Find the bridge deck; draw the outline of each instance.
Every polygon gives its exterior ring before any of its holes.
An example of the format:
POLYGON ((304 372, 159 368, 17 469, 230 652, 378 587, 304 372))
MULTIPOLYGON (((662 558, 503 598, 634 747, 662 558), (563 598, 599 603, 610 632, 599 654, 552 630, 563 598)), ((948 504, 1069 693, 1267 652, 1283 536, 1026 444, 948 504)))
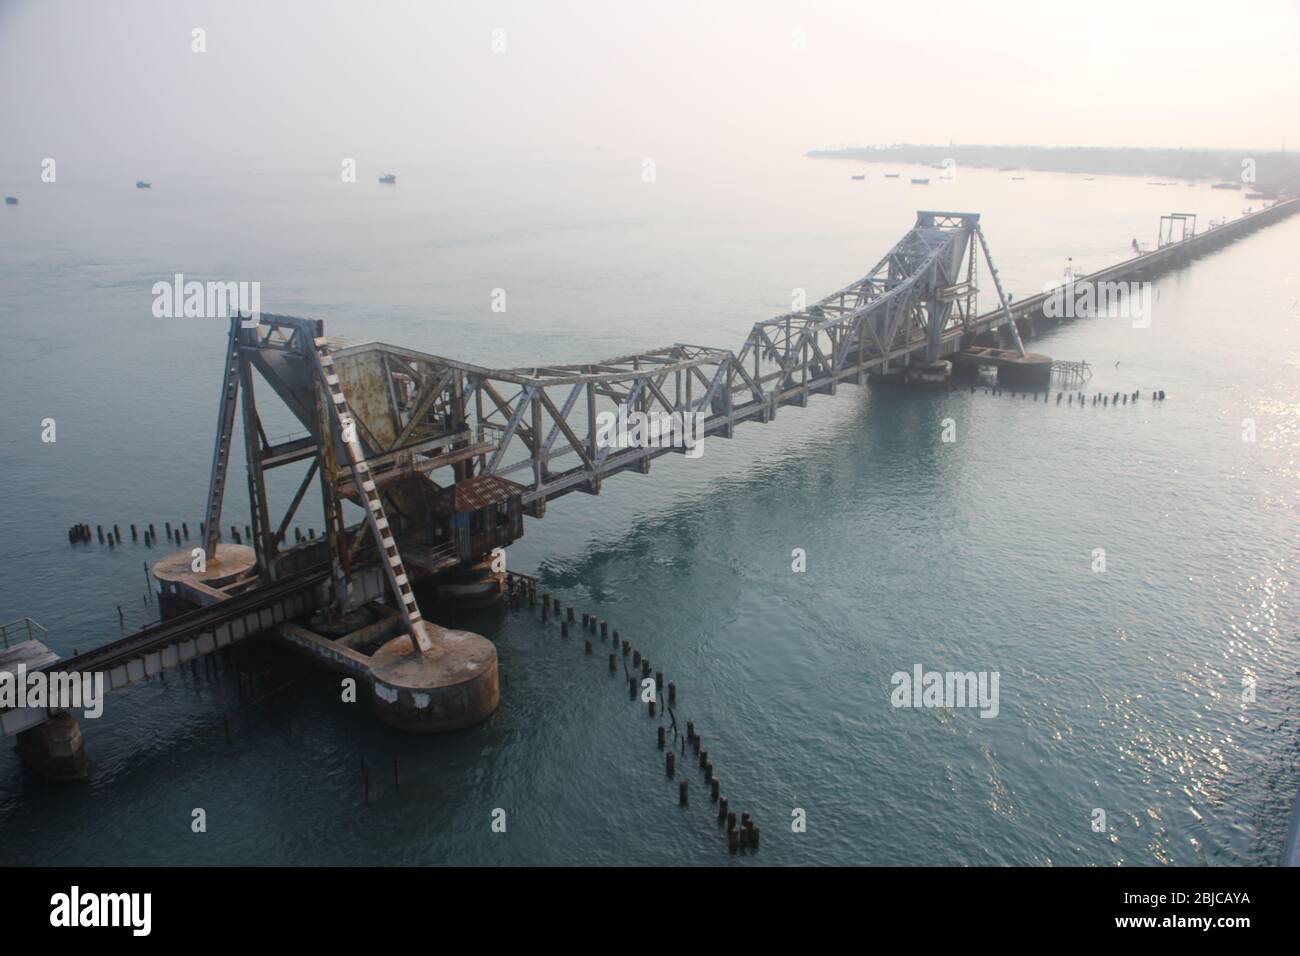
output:
MULTIPOLYGON (((1125 281, 1136 276, 1160 270, 1214 250, 1263 226, 1300 211, 1300 199, 1287 199, 1275 203, 1267 208, 1212 228, 1180 241, 1169 243, 1155 250, 1132 257, 1075 279, 1076 283, 1093 283, 1125 281)), ((1009 306, 1011 313, 1018 318, 1039 312, 1054 292, 1048 291, 1013 302, 1009 306)), ((998 313, 990 312, 980 316, 980 322, 992 322, 998 313)))
MULTIPOLYGON (((599 447, 594 424, 598 399, 609 408, 703 414, 705 436, 729 437, 737 423, 772 420, 781 406, 805 405, 812 394, 834 394, 839 382, 864 383, 867 373, 906 357, 956 354, 975 335, 1004 326, 1012 321, 1041 311, 1048 292, 974 315, 973 237, 984 243, 976 214, 920 212, 916 227, 866 276, 804 311, 757 323, 740 352, 687 344, 587 365, 495 370, 383 345, 384 362, 397 361, 412 388, 410 411, 393 417, 405 426, 389 453, 413 450, 406 438, 430 444, 442 440, 414 434, 421 415, 465 408, 471 395, 479 405, 476 437, 469 454, 478 456, 478 474, 530 477, 522 497, 539 517, 547 500, 578 490, 596 494, 603 479, 626 470, 647 470, 649 460, 682 447, 599 447), (522 459, 511 460, 506 452, 514 439, 527 451, 522 459), (968 251, 973 269, 964 282, 960 273, 968 251), (445 389, 455 400, 450 404, 434 401, 445 389), (565 457, 578 460, 571 468, 554 469, 565 457), (564 393, 553 401, 547 390, 559 387, 564 393)), ((109 688, 125 686, 298 616, 328 601, 330 571, 327 563, 304 569, 65 660, 42 658, 40 648, 23 649, 14 659, 46 660, 37 668, 104 673, 109 688)), ((1149 274, 1207 252, 1300 209, 1295 199, 1097 271, 1077 281, 1111 281, 1149 274)), ((287 403, 302 402, 289 365, 269 366, 273 383, 287 403)), ((440 570, 456 563, 445 550, 402 545, 418 563, 440 570)), ((382 581, 367 579, 355 589, 353 607, 383 594, 382 581)), ((290 356, 292 335, 254 347, 290 356)), ((290 329, 312 320, 262 316, 263 324, 290 329)), ((333 352, 338 361, 378 348, 374 345, 333 352)), ((307 455, 319 452, 311 438, 299 442, 307 455)))

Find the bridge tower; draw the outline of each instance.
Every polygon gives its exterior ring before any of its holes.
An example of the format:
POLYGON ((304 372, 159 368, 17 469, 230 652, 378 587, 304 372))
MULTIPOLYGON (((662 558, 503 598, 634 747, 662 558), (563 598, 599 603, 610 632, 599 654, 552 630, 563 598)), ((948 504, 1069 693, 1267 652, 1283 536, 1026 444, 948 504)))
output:
POLYGON ((506 479, 474 474, 474 455, 485 450, 468 432, 460 378, 408 351, 375 344, 353 348, 327 338, 318 320, 264 314, 254 317, 235 315, 230 321, 202 537, 207 582, 197 582, 187 573, 169 579, 189 599, 207 589, 213 601, 328 567, 326 590, 308 627, 286 622, 280 632, 291 642, 372 683, 381 717, 414 730, 442 730, 475 722, 495 708, 498 698, 495 648, 478 635, 448 631, 425 619, 414 592, 417 580, 432 579, 438 600, 467 604, 498 600, 504 590, 504 572, 491 566, 491 552, 523 534, 519 487, 506 479), (221 519, 238 414, 241 420, 249 508, 248 543, 231 527, 232 542, 222 540, 221 519), (288 535, 314 485, 320 503, 323 535, 288 535), (276 427, 268 428, 255 391, 259 378, 282 402, 276 427), (287 507, 278 518, 271 505, 272 492, 293 489, 287 507), (294 485, 279 481, 279 469, 298 463, 303 475, 294 485), (298 432, 273 441, 268 434, 296 424, 298 432), (445 484, 435 482, 430 473, 441 469, 445 484))

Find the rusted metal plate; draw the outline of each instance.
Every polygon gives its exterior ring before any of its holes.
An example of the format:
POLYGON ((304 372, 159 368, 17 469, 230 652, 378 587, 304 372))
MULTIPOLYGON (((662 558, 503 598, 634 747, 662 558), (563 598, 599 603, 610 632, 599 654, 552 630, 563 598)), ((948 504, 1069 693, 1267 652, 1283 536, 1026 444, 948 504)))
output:
POLYGON ((511 497, 520 496, 526 489, 522 485, 496 475, 481 475, 459 482, 447 489, 445 493, 450 502, 450 510, 458 512, 475 511, 508 501, 511 497))

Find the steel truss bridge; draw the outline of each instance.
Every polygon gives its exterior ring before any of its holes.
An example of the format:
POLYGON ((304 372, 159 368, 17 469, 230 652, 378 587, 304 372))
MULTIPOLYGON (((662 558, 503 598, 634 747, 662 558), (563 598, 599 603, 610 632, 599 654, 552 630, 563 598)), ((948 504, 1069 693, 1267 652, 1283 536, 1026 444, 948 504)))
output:
MULTIPOLYGON (((683 447, 603 447, 597 436, 598 415, 703 414, 705 436, 731 437, 738 422, 772 420, 781 406, 806 406, 811 394, 834 394, 840 381, 858 382, 890 366, 927 364, 965 350, 985 332, 1001 335, 1008 356, 1026 356, 1017 324, 1041 318, 1045 294, 1010 302, 1000 283, 976 214, 920 211, 913 226, 865 276, 805 309, 756 323, 738 351, 687 343, 588 364, 496 370, 382 343, 342 347, 325 338, 321 321, 284 316, 233 317, 226 352, 203 536, 207 555, 217 555, 222 506, 240 400, 255 562, 213 586, 197 580, 188 593, 199 608, 115 642, 41 668, 106 673, 117 688, 321 608, 347 611, 388 593, 418 651, 436 655, 437 629, 421 621, 406 564, 432 575, 478 562, 490 537, 457 516, 518 506, 541 518, 547 501, 573 491, 598 494, 605 478, 626 470, 648 471, 651 459, 683 447), (254 389, 259 375, 306 430, 302 437, 272 443, 263 427, 254 389), (323 539, 290 543, 286 534, 313 481, 319 484, 327 534, 323 539), (274 521, 266 490, 266 473, 301 461, 309 465, 282 517, 274 521), (977 259, 981 257, 998 303, 984 315, 977 311, 977 259), (365 520, 345 525, 343 501, 360 506, 365 520)), ((1150 278, 1300 210, 1300 199, 1284 199, 1267 208, 1093 273, 1086 281, 1150 278)), ((501 540, 522 534, 522 521, 501 540)))
MULTIPOLYGON (((835 393, 840 382, 863 383, 869 373, 903 365, 927 364, 970 348, 978 336, 995 332, 1011 357, 1026 356, 1018 324, 1042 316, 1043 294, 1011 302, 998 276, 978 214, 922 210, 911 228, 864 276, 803 310, 756 322, 738 350, 685 343, 586 364, 494 369, 378 342, 335 349, 324 337, 321 321, 264 314, 252 329, 233 319, 208 505, 207 539, 215 545, 236 391, 244 394, 244 433, 259 578, 278 580, 286 553, 285 534, 313 476, 320 478, 331 557, 343 570, 371 544, 391 559, 397 537, 424 549, 425 568, 476 559, 457 552, 451 536, 431 541, 414 533, 434 519, 427 504, 430 491, 464 487, 493 478, 516 489, 526 513, 541 518, 548 500, 576 491, 598 494, 605 479, 624 471, 648 472, 652 458, 685 449, 651 444, 620 448, 598 440, 598 420, 604 415, 703 415, 702 435, 729 438, 739 422, 772 420, 782 406, 806 406, 811 395, 835 393), (308 436, 278 445, 268 442, 251 395, 255 368, 307 430, 308 436), (264 471, 304 459, 313 463, 280 522, 271 522, 263 480, 264 471), (345 498, 365 507, 372 535, 348 535, 339 502, 345 498), (988 312, 978 312, 979 260, 997 301, 988 312)), ((1086 280, 1144 278, 1178 265, 1297 211, 1300 200, 1289 200, 1091 274, 1086 280)))
MULTIPOLYGON (((811 395, 835 393, 840 382, 862 383, 872 373, 899 366, 926 366, 970 348, 979 336, 995 333, 1006 347, 999 361, 1051 361, 1025 352, 1017 322, 1032 324, 1046 296, 1009 303, 976 213, 922 211, 911 228, 864 276, 807 308, 756 323, 738 351, 686 343, 587 364, 493 369, 382 343, 343 347, 326 338, 321 321, 276 315, 231 319, 203 534, 208 555, 217 555, 222 503, 240 395, 255 566, 218 590, 198 588, 202 603, 212 603, 329 565, 332 583, 318 600, 343 612, 388 590, 416 646, 427 653, 431 645, 412 591, 414 570, 429 575, 481 566, 485 553, 523 534, 521 511, 540 519, 549 500, 574 491, 599 494, 604 479, 629 469, 645 473, 656 456, 688 449, 648 442, 622 445, 600 440, 599 421, 658 415, 703 419, 693 436, 730 438, 739 422, 772 420, 782 406, 806 406, 811 395), (276 444, 269 440, 256 407, 256 371, 305 429, 305 436, 276 444), (286 534, 313 480, 319 482, 326 532, 324 540, 289 544, 286 534), (266 490, 267 471, 304 460, 310 464, 283 516, 274 521, 266 490), (997 302, 989 312, 977 311, 981 258, 997 302), (345 523, 344 500, 362 508, 363 522, 345 523)), ((1215 229, 1174 242, 1086 277, 1106 280, 1149 276, 1200 255, 1298 210, 1300 200, 1289 199, 1215 229)))
MULTIPOLYGON (((613 447, 597 439, 599 416, 704 415, 703 435, 730 438, 738 422, 771 420, 782 405, 806 406, 810 395, 834 394, 840 381, 862 383, 869 372, 891 365, 933 361, 959 350, 981 333, 1001 329, 1021 355, 1023 348, 976 213, 921 211, 911 229, 863 277, 805 309, 756 323, 739 350, 685 343, 591 363, 496 370, 379 342, 330 351, 352 409, 361 449, 378 487, 385 491, 406 479, 450 468, 452 481, 494 475, 518 483, 527 512, 540 518, 547 501, 573 491, 599 493, 603 479, 626 470, 648 471, 650 459, 682 447, 613 447), (982 255, 1000 307, 984 317, 977 314, 977 259, 982 255)), ((254 473, 304 458, 322 459, 322 425, 312 353, 323 329, 317 321, 263 314, 255 329, 237 329, 231 348, 263 375, 312 436, 285 445, 251 444, 254 473)), ((272 561, 288 524, 289 515, 275 530, 265 521, 256 533, 258 549, 272 561)), ((219 504, 210 493, 208 534, 218 528, 219 504)), ((255 411, 245 413, 246 436, 261 432, 255 411)), ((251 479, 255 513, 264 499, 256 473, 251 479)), ((336 433, 332 458, 347 462, 347 450, 336 433)), ((355 500, 353 483, 345 481, 334 488, 355 500)))
MULTIPOLYGON (((575 490, 598 494, 603 479, 624 470, 647 471, 651 458, 683 448, 601 447, 597 440, 597 415, 704 415, 703 435, 730 438, 738 422, 771 420, 782 405, 806 406, 811 394, 834 394, 840 381, 864 382, 868 373, 891 363, 932 362, 963 347, 981 332, 1006 327, 1016 348, 1024 352, 976 214, 921 211, 912 229, 863 277, 803 310, 756 323, 738 352, 706 345, 682 344, 588 364, 495 371, 432 357, 420 357, 452 374, 465 394, 472 395, 477 434, 491 439, 494 449, 480 458, 481 473, 505 476, 527 486, 522 498, 539 517, 546 501, 575 490), (997 315, 979 318, 976 309, 977 251, 982 253, 1002 309, 997 315)), ((413 353, 391 350, 408 359, 413 353)))

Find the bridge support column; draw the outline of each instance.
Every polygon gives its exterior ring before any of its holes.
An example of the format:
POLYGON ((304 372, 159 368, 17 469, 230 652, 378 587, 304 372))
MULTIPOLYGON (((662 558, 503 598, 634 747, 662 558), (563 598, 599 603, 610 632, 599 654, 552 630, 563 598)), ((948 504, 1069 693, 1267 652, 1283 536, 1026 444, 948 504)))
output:
POLYGON ((920 388, 941 389, 948 387, 952 372, 952 363, 946 360, 940 360, 933 362, 909 364, 905 371, 907 384, 920 388))
POLYGON ((422 622, 433 648, 425 654, 415 649, 407 633, 387 639, 372 655, 365 652, 364 647, 384 638, 385 627, 402 626, 396 611, 387 610, 385 619, 335 640, 293 623, 280 624, 279 634, 289 645, 318 659, 323 664, 371 685, 376 717, 397 729, 425 733, 438 733, 470 726, 488 717, 499 705, 500 695, 497 653, 492 642, 472 632, 444 629, 426 620, 422 622))
POLYGON ((497 652, 492 642, 474 633, 430 627, 435 633, 434 653, 421 655, 412 651, 409 638, 402 636, 386 643, 370 659, 375 711, 380 720, 400 730, 425 733, 439 733, 471 726, 487 718, 498 706, 500 698, 497 652))
POLYGON ((1035 388, 1046 388, 1051 385, 1052 359, 1048 356, 1035 353, 1026 353, 1025 357, 1013 356, 1002 357, 997 360, 997 379, 1000 386, 1029 386, 1035 388))
POLYGON ((487 555, 476 563, 458 566, 436 579, 435 591, 438 603, 456 607, 468 608, 489 606, 503 600, 505 595, 505 571, 492 571, 492 556, 487 555))
POLYGON ((66 711, 52 713, 46 723, 19 733, 15 750, 28 768, 47 779, 63 781, 84 780, 88 775, 88 762, 85 754, 83 738, 76 718, 66 711))

